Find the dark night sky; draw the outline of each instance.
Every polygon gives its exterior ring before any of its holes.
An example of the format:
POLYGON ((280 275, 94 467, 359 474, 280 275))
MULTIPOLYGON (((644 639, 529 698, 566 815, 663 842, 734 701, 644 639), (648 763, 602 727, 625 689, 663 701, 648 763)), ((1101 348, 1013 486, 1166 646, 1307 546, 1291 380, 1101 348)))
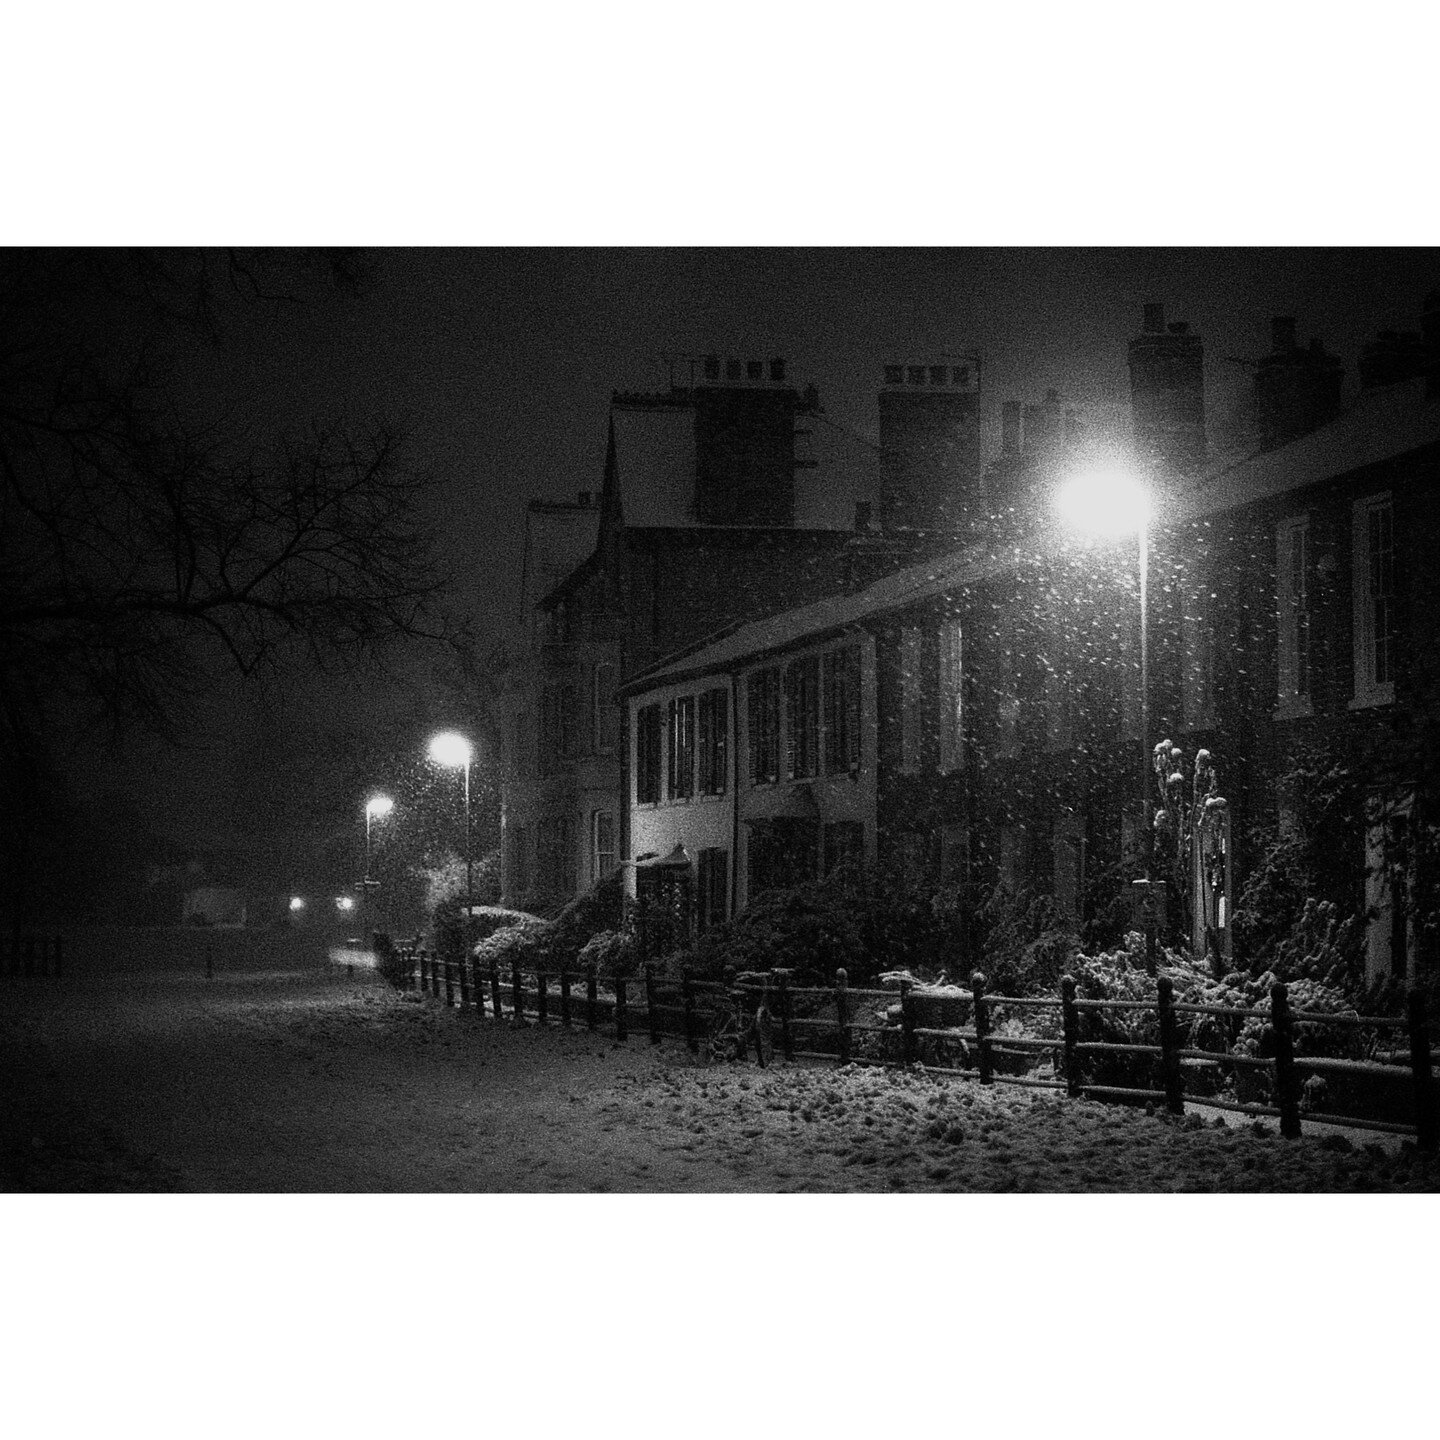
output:
POLYGON ((1070 400, 1121 404, 1127 399, 1126 341, 1138 331, 1143 301, 1163 300, 1169 319, 1186 319, 1205 337, 1211 428, 1221 427, 1245 372, 1224 357, 1253 357, 1267 350, 1270 315, 1295 314, 1302 340, 1315 333, 1353 369, 1359 347, 1379 328, 1414 328, 1423 292, 1440 284, 1440 262, 1433 250, 1108 249, 833 249, 553 249, 389 250, 374 255, 375 285, 366 297, 309 325, 258 326, 245 346, 258 382, 303 412, 341 407, 356 417, 381 412, 405 417, 441 484, 440 531, 482 618, 512 614, 525 501, 598 488, 603 465, 607 401, 614 389, 664 388, 666 352, 785 356, 799 384, 813 381, 832 415, 873 437, 878 368, 886 354, 960 350, 983 355, 986 408, 998 444, 998 406, 1006 398, 1038 399, 1052 385, 1070 400))
MULTIPOLYGON (((1315 333, 1346 362, 1352 386, 1359 347, 1379 328, 1414 328, 1424 292, 1440 283, 1440 257, 1429 249, 620 249, 386 249, 372 254, 373 283, 362 299, 295 318, 256 319, 196 386, 215 398, 240 401, 262 428, 270 416, 297 423, 315 415, 398 416, 410 427, 418 457, 436 476, 434 519, 442 550, 462 578, 461 595, 484 629, 496 633, 514 619, 525 502, 600 487, 611 390, 664 387, 666 352, 784 355, 798 384, 814 381, 829 412, 862 433, 874 435, 876 378, 885 355, 974 350, 984 357, 984 406, 994 448, 1002 399, 1037 399, 1052 385, 1067 399, 1122 407, 1127 398, 1126 341, 1138 331, 1143 302, 1162 300, 1169 319, 1186 319, 1205 338, 1212 444, 1219 439, 1248 372, 1226 359, 1265 353, 1271 314, 1295 314, 1302 342, 1315 333)), ((260 734, 252 701, 228 688, 193 752, 183 757, 143 745, 142 788, 157 822, 188 840, 223 837, 236 822, 235 789, 283 792, 294 777, 230 764, 237 742, 260 734)), ((422 739, 406 729, 407 683, 390 696, 293 686, 286 691, 300 717, 370 710, 403 751, 422 739)), ((344 828, 354 797, 336 796, 335 825, 344 828)))
MULTIPOLYGON (((1149 298, 1197 328, 1207 344, 1210 415, 1221 425, 1244 373, 1221 358, 1261 353, 1271 313, 1292 313, 1350 365, 1374 328, 1408 328, 1437 273, 1428 251, 1027 250, 1015 244, 1407 243, 1431 237, 1428 50, 1386 19, 1337 31, 1252 7, 1214 7, 1203 22, 1132 5, 1018 12, 910 6, 901 21, 740 2, 717 12, 622 6, 605 11, 408 12, 403 24, 369 27, 294 6, 237 28, 224 17, 188 19, 182 35, 163 12, 50 33, 46 11, 24 16, 14 40, 25 59, 0 97, 13 145, 2 236, 17 243, 509 244, 511 249, 379 251, 373 291, 350 307, 253 325, 219 369, 195 376, 197 393, 251 407, 258 426, 337 412, 405 418, 438 481, 434 521, 482 624, 512 619, 525 501, 599 486, 610 391, 664 385, 664 351, 782 354, 838 420, 873 434, 877 368, 888 351, 964 348, 984 355, 986 409, 1054 387, 1076 401, 1124 403, 1126 345, 1149 298), (733 245, 784 243, 807 249, 552 249, 553 244, 733 245), (907 246, 986 242, 1010 249, 820 249, 835 242, 907 246)), ((261 735, 250 696, 227 689, 184 758, 141 745, 139 761, 103 772, 103 783, 138 784, 158 818, 187 838, 231 826, 238 754, 261 735)), ((393 696, 321 693, 291 707, 297 714, 385 712, 379 727, 413 750, 404 686, 393 696)), ((336 796, 337 826, 359 814, 357 797, 336 796)), ((285 792, 254 768, 244 784, 285 792)))

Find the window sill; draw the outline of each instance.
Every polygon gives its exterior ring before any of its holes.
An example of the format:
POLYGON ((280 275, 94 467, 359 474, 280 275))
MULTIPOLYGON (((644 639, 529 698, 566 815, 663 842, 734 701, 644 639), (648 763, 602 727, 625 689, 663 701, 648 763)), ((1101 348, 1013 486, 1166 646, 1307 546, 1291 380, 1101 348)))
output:
POLYGON ((1395 699, 1393 682, 1360 694, 1356 694, 1348 703, 1347 708, 1351 711, 1380 707, 1393 704, 1395 699))

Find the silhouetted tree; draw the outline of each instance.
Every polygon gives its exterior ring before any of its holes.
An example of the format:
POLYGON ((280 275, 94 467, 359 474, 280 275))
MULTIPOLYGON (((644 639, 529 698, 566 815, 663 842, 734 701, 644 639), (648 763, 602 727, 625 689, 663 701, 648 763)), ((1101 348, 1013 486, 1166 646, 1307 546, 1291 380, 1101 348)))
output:
POLYGON ((23 816, 36 825, 35 793, 54 726, 84 724, 116 737, 135 724, 172 737, 182 732, 191 702, 225 671, 249 675, 298 659, 313 667, 344 667, 398 639, 447 636, 439 601, 444 583, 418 512, 426 480, 408 458, 402 434, 383 420, 357 429, 316 424, 304 435, 257 436, 230 416, 213 419, 217 391, 195 381, 196 358, 224 361, 229 327, 260 308, 282 312, 355 287, 356 269, 350 258, 315 252, 10 252, 0 256, 0 762, 9 830, 23 816))

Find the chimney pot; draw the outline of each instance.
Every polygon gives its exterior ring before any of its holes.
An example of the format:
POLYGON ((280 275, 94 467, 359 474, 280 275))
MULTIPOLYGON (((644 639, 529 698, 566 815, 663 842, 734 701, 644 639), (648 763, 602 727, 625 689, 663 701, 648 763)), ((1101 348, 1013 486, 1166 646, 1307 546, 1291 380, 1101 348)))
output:
POLYGON ((776 357, 770 360, 770 377, 772 382, 780 383, 785 380, 785 367, 786 363, 783 358, 776 357))
POLYGON ((1164 325, 1164 308, 1162 303, 1145 303, 1144 309, 1143 329, 1145 333, 1163 333, 1164 325))

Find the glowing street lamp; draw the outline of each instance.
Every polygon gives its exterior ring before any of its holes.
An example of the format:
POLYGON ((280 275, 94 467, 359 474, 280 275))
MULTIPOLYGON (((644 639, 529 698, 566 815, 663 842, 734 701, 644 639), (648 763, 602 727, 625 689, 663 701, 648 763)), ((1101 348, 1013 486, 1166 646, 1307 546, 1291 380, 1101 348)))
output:
POLYGON ((465 915, 470 917, 472 902, 472 882, 470 772, 473 753, 472 742, 457 732, 450 731, 437 734, 430 741, 428 754, 432 762, 447 768, 462 768, 464 776, 466 890, 465 899, 465 915))
POLYGON ((1140 631, 1141 828, 1141 838, 1145 867, 1146 964, 1150 974, 1157 971, 1156 900, 1154 885, 1154 839, 1150 812, 1153 763, 1148 744, 1149 728, 1148 572, 1150 500, 1145 485, 1121 464, 1081 472, 1070 479, 1059 492, 1057 503, 1061 514, 1073 527, 1100 535, 1117 537, 1134 533, 1138 536, 1140 631))
MULTIPOLYGON (((362 894, 368 910, 370 906, 370 898, 372 883, 370 876, 371 856, 371 827, 373 821, 382 819, 389 815, 393 809, 394 803, 392 799, 382 794, 377 793, 368 799, 365 806, 365 853, 364 876, 362 884, 362 894)), ((373 923, 373 913, 367 919, 373 923)))

